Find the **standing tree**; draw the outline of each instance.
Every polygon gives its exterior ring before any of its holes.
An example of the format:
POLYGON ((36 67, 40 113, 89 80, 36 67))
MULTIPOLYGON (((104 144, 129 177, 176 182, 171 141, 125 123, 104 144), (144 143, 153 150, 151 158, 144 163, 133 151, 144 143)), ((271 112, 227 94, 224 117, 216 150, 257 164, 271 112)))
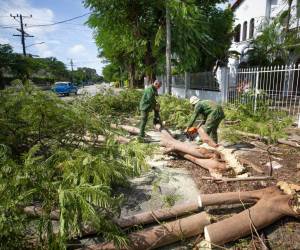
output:
MULTIPOLYGON (((160 0, 151 1, 141 0, 125 0, 121 3, 117 0, 106 1, 92 0, 85 0, 84 2, 86 7, 90 8, 93 12, 89 19, 88 24, 95 29, 95 39, 103 57, 107 58, 111 63, 119 66, 122 72, 127 72, 129 77, 130 84, 132 87, 137 85, 137 80, 145 76, 152 81, 157 73, 161 73, 165 71, 165 59, 164 52, 166 48, 166 1, 160 0)), ((167 5, 170 18, 170 24, 172 32, 172 54, 182 69, 191 69, 196 65, 200 55, 199 50, 207 50, 207 45, 213 42, 209 30, 217 28, 208 22, 206 12, 209 8, 216 9, 215 4, 225 2, 221 0, 211 1, 197 1, 169 0, 167 5)), ((220 41, 220 44, 216 44, 210 47, 209 52, 216 50, 225 41, 220 41)), ((215 58, 219 57, 216 52, 212 52, 215 58)), ((224 33, 228 34, 227 29, 224 33)))

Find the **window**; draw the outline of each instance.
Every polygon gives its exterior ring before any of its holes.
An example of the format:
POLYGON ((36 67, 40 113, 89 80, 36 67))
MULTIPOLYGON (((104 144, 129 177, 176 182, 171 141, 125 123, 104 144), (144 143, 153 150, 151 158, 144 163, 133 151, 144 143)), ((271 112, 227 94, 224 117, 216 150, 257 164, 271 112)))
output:
POLYGON ((254 29, 255 21, 253 17, 250 21, 249 32, 249 39, 252 39, 254 35, 254 29))
POLYGON ((247 22, 246 20, 243 24, 243 34, 242 39, 244 42, 247 38, 247 22))
POLYGON ((234 32, 234 42, 240 42, 240 37, 241 25, 239 24, 235 27, 234 32))

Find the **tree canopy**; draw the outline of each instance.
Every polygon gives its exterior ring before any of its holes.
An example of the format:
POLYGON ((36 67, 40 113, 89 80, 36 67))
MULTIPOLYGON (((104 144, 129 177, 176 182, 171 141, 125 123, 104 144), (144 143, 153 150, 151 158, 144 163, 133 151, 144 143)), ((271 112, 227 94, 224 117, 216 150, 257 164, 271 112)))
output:
POLYGON ((122 72, 127 72, 132 87, 138 80, 146 76, 152 81, 156 74, 164 72, 165 48, 166 8, 169 8, 171 19, 173 64, 180 72, 185 70, 192 71, 211 69, 217 59, 224 59, 226 52, 230 44, 231 30, 233 17, 232 13, 229 9, 223 10, 217 8, 216 4, 227 1, 216 1, 192 0, 186 1, 171 0, 167 1, 161 0, 150 1, 142 0, 126 0, 121 2, 117 0, 106 1, 102 0, 84 0, 85 6, 91 9, 92 13, 88 21, 89 26, 95 30, 95 39, 99 49, 99 53, 101 57, 105 57, 113 66, 109 68, 120 67, 122 72))

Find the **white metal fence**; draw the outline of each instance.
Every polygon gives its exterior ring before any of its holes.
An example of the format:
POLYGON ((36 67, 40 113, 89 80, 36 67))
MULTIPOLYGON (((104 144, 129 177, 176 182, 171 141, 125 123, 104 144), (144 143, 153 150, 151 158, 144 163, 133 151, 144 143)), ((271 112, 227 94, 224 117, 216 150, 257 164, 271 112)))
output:
POLYGON ((258 103, 263 102, 269 105, 270 109, 286 111, 289 115, 295 116, 299 116, 300 112, 300 69, 299 65, 287 65, 283 66, 266 67, 254 68, 245 68, 237 71, 234 81, 229 82, 228 87, 227 101, 231 103, 247 103, 252 102, 254 110, 257 108, 258 103))
MULTIPOLYGON (((197 90, 220 91, 218 81, 213 73, 214 72, 208 71, 210 72, 187 73, 183 74, 175 75, 172 76, 172 87, 177 88, 185 88, 186 86, 186 81, 188 81, 188 89, 197 90)), ((162 81, 163 83, 166 78, 165 76, 158 76, 157 79, 162 81)))

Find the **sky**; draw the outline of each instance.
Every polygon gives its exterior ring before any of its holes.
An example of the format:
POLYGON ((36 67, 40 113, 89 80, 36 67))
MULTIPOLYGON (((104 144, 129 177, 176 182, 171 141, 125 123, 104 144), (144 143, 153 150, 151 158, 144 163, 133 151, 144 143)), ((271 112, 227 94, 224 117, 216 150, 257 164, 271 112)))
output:
MULTIPOLYGON (((26 32, 35 37, 26 39, 26 46, 37 43, 45 42, 42 44, 38 44, 31 46, 26 49, 28 53, 42 57, 55 57, 59 60, 63 61, 70 70, 70 61, 72 58, 74 65, 74 70, 78 67, 88 67, 96 69, 99 75, 102 73, 103 63, 101 63, 102 59, 97 58, 98 50, 93 38, 93 30, 83 23, 87 22, 88 15, 83 17, 63 24, 45 27, 29 27, 25 28, 26 32)), ((27 16, 32 15, 32 18, 25 18, 24 21, 27 25, 48 24, 68 19, 88 13, 90 11, 84 7, 81 0, 0 0, 0 44, 8 43, 13 46, 14 52, 22 53, 21 38, 12 35, 21 33, 15 30, 21 25, 9 15, 13 15, 20 14, 27 16), (1 28, 1 26, 13 26, 13 28, 1 28)))

